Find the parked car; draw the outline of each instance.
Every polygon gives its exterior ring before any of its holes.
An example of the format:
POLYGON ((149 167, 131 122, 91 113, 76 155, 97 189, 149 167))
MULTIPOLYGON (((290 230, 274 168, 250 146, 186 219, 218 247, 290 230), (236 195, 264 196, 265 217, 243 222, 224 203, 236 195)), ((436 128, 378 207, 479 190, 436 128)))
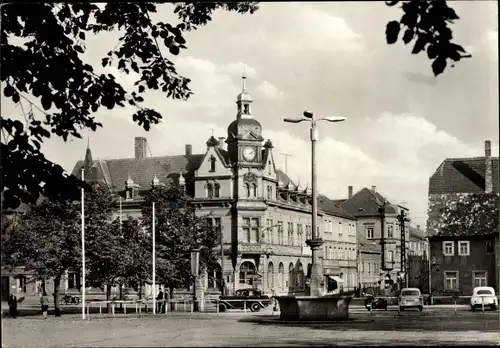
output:
POLYGON ((398 300, 399 309, 402 311, 408 308, 416 308, 420 311, 424 310, 423 309, 423 297, 420 291, 420 289, 416 288, 403 288, 400 293, 398 300))
POLYGON ((257 312, 261 309, 267 307, 270 302, 270 298, 266 295, 262 295, 261 291, 257 289, 241 289, 236 291, 235 295, 220 296, 218 301, 219 311, 222 312, 226 311, 228 309, 240 309, 249 308, 253 312, 257 312))
POLYGON ((483 287, 474 287, 473 292, 470 302, 471 310, 473 311, 477 308, 482 308, 484 300, 484 306, 489 308, 493 310, 496 310, 498 306, 498 300, 496 296, 493 288, 491 287, 481 286, 483 287))
POLYGON ((366 297, 364 304, 366 309, 370 310, 370 306, 372 310, 373 309, 382 309, 387 311, 387 307, 388 303, 386 299, 382 298, 376 298, 371 294, 367 294, 366 297))

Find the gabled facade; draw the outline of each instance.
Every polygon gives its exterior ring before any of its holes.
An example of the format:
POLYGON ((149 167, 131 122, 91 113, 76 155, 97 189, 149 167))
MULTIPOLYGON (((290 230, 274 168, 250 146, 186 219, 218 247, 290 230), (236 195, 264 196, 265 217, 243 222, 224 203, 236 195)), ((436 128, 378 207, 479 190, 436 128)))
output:
MULTIPOLYGON (((358 237, 360 233, 367 240, 380 245, 380 272, 379 276, 383 279, 387 280, 386 285, 397 281, 398 272, 406 272, 406 268, 401 266, 401 229, 397 216, 403 211, 409 216, 407 208, 396 204, 392 204, 372 186, 370 189, 364 188, 352 195, 352 188, 350 185, 348 199, 338 201, 342 208, 357 218, 357 223, 358 237)), ((405 250, 408 250, 409 244, 409 224, 405 222, 405 236, 406 246, 405 250)))
MULTIPOLYGON (((236 99, 236 117, 227 128, 227 137, 210 137, 206 143, 206 151, 201 154, 192 154, 192 145, 187 145, 184 155, 155 157, 147 157, 147 139, 135 138, 135 158, 93 161, 88 153, 85 160, 76 163, 72 174, 79 175, 82 167, 87 168, 85 179, 104 181, 114 193, 121 196, 122 215, 140 218, 141 204, 145 193, 155 185, 184 185, 198 216, 207 218, 214 225, 221 227, 223 256, 220 263, 227 292, 246 287, 257 287, 267 293, 307 293, 311 261, 311 252, 305 241, 312 237, 311 222, 311 191, 295 183, 282 171, 275 167, 272 141, 263 139, 261 125, 252 113, 252 98, 246 89, 245 80, 243 76, 243 89, 236 99)), ((318 229, 316 233, 325 240, 323 264, 325 289, 331 285, 332 276, 341 277, 343 282, 335 286, 347 289, 357 287, 356 242, 356 218, 323 196, 318 203, 318 229)), ((205 278, 205 287, 210 288, 219 288, 221 268, 208 272, 205 278)))
POLYGON ((499 234, 498 217, 498 203, 499 181, 499 158, 491 156, 491 141, 485 141, 485 157, 461 158, 449 158, 443 161, 429 180, 429 184, 427 234, 429 239, 431 262, 431 285, 433 293, 444 293, 450 291, 458 291, 465 295, 470 295, 474 286, 491 286, 499 290, 499 264, 500 266, 498 239, 499 234), (476 206, 480 211, 465 211, 460 214, 470 214, 470 221, 477 221, 465 227, 461 226, 451 226, 449 219, 446 215, 451 207, 457 207, 473 198, 478 199, 484 198, 484 202, 476 206), (497 216, 488 222, 488 215, 497 216))

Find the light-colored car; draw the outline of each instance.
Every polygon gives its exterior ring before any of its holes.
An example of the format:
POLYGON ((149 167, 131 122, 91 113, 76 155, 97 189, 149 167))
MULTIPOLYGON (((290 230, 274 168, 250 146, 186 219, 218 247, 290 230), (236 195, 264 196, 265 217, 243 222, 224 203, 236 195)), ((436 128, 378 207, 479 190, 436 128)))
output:
POLYGON ((473 311, 477 308, 482 308, 484 300, 484 307, 488 307, 495 311, 498 306, 498 300, 495 294, 494 288, 490 287, 483 286, 481 287, 474 287, 473 292, 470 302, 471 310, 473 311))
POLYGON ((420 289, 416 288, 403 288, 400 293, 398 303, 400 311, 402 311, 408 308, 416 308, 420 311, 424 310, 423 309, 423 298, 420 289))

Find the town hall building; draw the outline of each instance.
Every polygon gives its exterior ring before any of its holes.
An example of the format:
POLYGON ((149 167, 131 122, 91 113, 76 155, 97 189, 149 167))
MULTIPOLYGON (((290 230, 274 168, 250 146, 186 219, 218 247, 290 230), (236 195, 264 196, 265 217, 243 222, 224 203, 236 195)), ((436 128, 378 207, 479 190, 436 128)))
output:
MULTIPOLYGON (((252 112, 252 98, 246 88, 244 75, 242 92, 236 97, 237 115, 227 128, 227 137, 210 137, 206 143, 206 153, 192 154, 192 145, 186 145, 184 154, 172 156, 147 157, 147 138, 135 138, 135 157, 109 160, 93 160, 91 152, 88 148, 85 160, 77 162, 72 173, 79 177, 81 168, 85 168, 85 179, 104 182, 116 194, 121 196, 121 215, 140 218, 142 201, 146 192, 156 185, 184 185, 198 216, 205 217, 222 230, 223 246, 222 274, 227 292, 248 287, 260 288, 265 293, 287 294, 307 294, 311 263, 311 251, 304 241, 311 238, 313 232, 325 240, 323 258, 324 288, 328 291, 353 289, 357 284, 356 218, 324 196, 318 198, 318 231, 311 231, 312 194, 308 188, 301 187, 290 180, 286 173, 276 168, 272 142, 263 138, 261 125, 252 112)), ((220 270, 209 270, 205 280, 205 287, 218 289, 221 277, 220 270)))

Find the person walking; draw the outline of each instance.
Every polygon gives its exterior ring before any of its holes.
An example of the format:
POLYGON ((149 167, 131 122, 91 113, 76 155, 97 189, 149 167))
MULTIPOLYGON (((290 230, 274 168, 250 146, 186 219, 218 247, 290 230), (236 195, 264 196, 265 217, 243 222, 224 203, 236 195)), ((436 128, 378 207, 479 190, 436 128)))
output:
POLYGON ((158 294, 156 299, 157 301, 157 311, 158 313, 162 313, 163 302, 164 294, 163 296, 163 292, 160 288, 160 290, 158 294))
POLYGON ((17 316, 17 297, 13 294, 11 294, 8 299, 8 302, 10 315, 12 318, 16 318, 17 316))
POLYGON ((40 299, 40 301, 43 317, 44 315, 44 319, 47 319, 48 306, 49 304, 48 297, 45 291, 44 291, 40 299))

